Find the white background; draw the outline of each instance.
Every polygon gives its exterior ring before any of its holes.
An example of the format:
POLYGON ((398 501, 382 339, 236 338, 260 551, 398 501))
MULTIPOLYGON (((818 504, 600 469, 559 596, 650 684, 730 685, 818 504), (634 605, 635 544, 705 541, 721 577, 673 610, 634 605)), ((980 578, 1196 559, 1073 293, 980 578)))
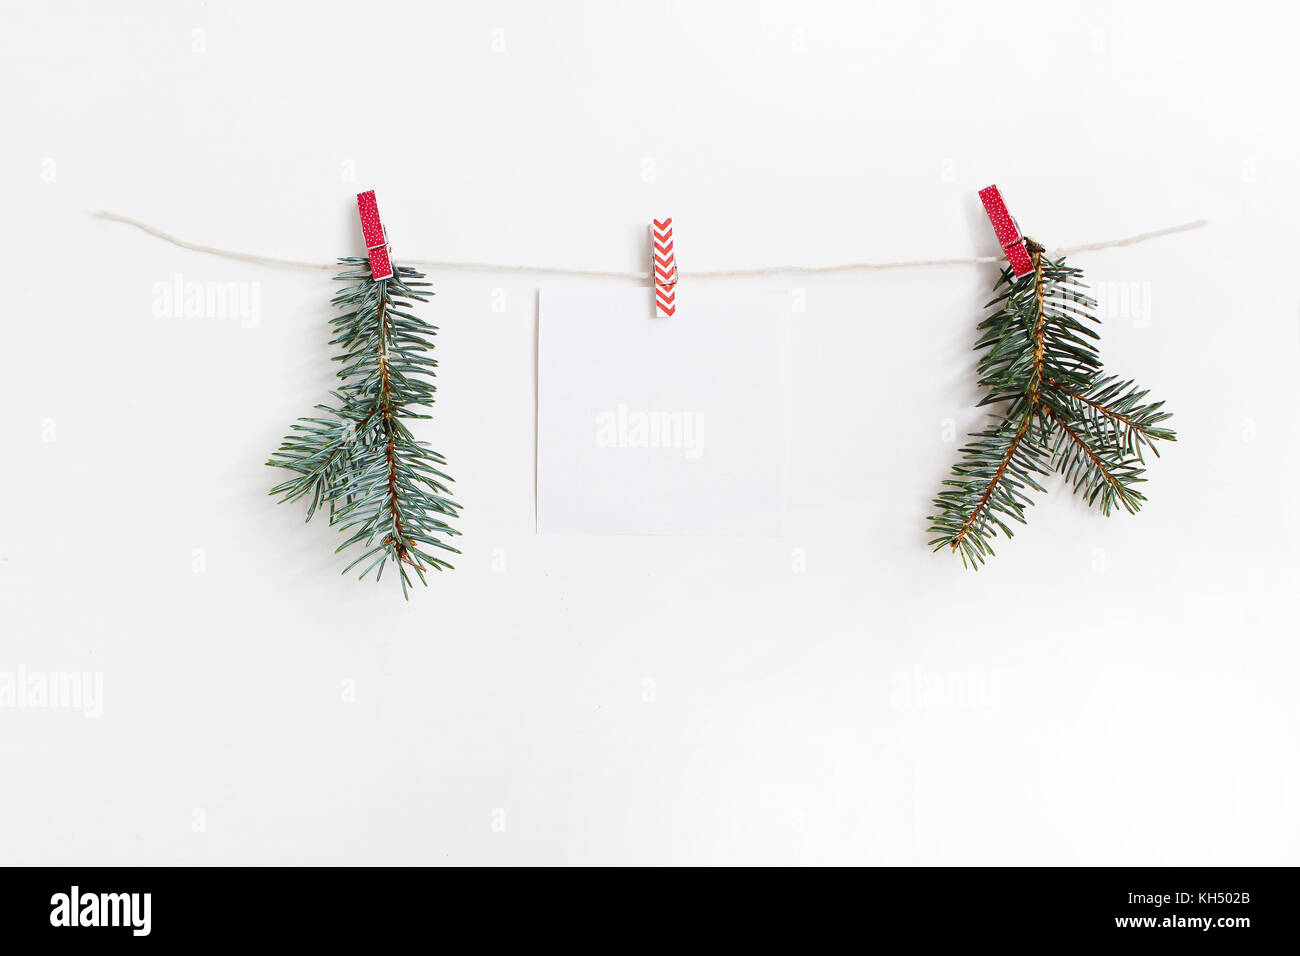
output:
POLYGON ((1286 4, 651 3, 317 4, 292 12, 267 3, 30 4, 6 1, 3 27, 3 458, 0 467, 0 670, 102 672, 103 718, 57 709, 0 709, 0 858, 11 863, 1295 863, 1297 859, 1296 436, 1297 11, 1286 4), (1109 313, 1102 347, 1110 365, 1168 398, 1180 439, 1151 470, 1150 504, 1139 517, 1101 518, 1058 487, 978 576, 925 547, 928 506, 957 449, 950 436, 980 425, 971 346, 996 269, 970 266, 798 280, 807 309, 793 320, 791 502, 784 537, 765 540, 534 535, 535 300, 537 276, 435 272, 441 377, 437 418, 420 432, 448 457, 465 510, 459 567, 404 605, 394 588, 340 578, 335 532, 264 494, 277 475, 261 464, 286 429, 328 386, 329 278, 199 256, 90 216, 99 207, 130 214, 199 242, 321 262, 361 250, 353 193, 375 186, 398 256, 616 269, 645 268, 645 228, 653 215, 677 218, 683 270, 990 254, 997 249, 975 191, 996 181, 1027 232, 1049 245, 1075 245, 1208 217, 1207 230, 1076 258, 1098 288, 1139 293, 1109 313), (260 294, 260 320, 155 317, 155 283, 243 282, 260 294))

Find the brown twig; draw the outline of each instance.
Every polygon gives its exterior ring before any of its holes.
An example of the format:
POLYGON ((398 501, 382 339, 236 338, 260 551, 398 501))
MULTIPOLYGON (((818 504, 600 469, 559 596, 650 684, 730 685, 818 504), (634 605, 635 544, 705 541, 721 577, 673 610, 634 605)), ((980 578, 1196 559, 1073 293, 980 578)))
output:
POLYGON ((1093 401, 1067 387, 1062 385, 1054 379, 1048 378, 1048 383, 1066 394, 1095 409, 1107 416, 1145 434, 1149 432, 1149 427, 1142 425, 1119 413, 1099 403, 1093 401))
POLYGON ((960 542, 976 522, 981 513, 985 510, 994 491, 1001 480, 1028 428, 1032 419, 1033 408, 1031 405, 1026 411, 1024 418, 1020 424, 998 468, 986 487, 977 505, 952 540, 951 547, 955 550, 960 542))
POLYGON ((394 524, 394 532, 389 538, 400 561, 419 571, 426 570, 421 564, 410 557, 408 546, 414 544, 404 531, 397 487, 397 464, 390 375, 388 361, 387 306, 386 293, 380 297, 379 310, 379 353, 378 360, 380 375, 380 403, 378 409, 382 414, 387 441, 385 453, 388 472, 389 506, 394 524))
POLYGON ((1033 363, 1028 394, 1029 403, 1024 416, 998 468, 986 487, 978 503, 951 541, 951 547, 955 550, 986 508, 1029 427, 1035 410, 1041 403, 1042 364, 1045 347, 1044 341, 1045 317, 1042 260, 1043 248, 1029 239, 1028 244, 1035 269, 1035 319, 1032 334, 1034 342, 1033 363))
POLYGON ((1035 296, 1035 319, 1032 333, 1034 345, 1032 371, 1029 386, 1029 399, 1031 406, 1037 405, 1041 398, 1040 391, 1043 378, 1042 371, 1043 357, 1045 348, 1044 333, 1046 322, 1044 303, 1043 272, 1042 267, 1042 248, 1030 240, 1028 246, 1031 251, 1035 272, 1034 292, 1035 296))
POLYGON ((1110 485, 1119 493, 1122 488, 1121 484, 1110 472, 1102 461, 1080 436, 1067 424, 1064 418, 1047 404, 1043 405, 1049 415, 1057 422, 1064 431, 1078 446, 1084 450, 1110 485))

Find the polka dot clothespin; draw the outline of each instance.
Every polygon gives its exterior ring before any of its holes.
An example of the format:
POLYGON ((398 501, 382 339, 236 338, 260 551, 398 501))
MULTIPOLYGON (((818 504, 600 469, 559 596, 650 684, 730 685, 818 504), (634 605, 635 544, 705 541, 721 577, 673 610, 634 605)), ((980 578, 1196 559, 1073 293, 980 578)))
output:
POLYGON ((394 273, 389 254, 386 230, 379 216, 375 191, 370 190, 357 194, 357 201, 364 236, 373 280, 389 279, 394 273))
POLYGON ((984 208, 995 230, 996 235, 1004 250, 1014 275, 1019 277, 1033 271, 1034 265, 1016 221, 1009 212, 997 186, 992 185, 979 191, 984 208))

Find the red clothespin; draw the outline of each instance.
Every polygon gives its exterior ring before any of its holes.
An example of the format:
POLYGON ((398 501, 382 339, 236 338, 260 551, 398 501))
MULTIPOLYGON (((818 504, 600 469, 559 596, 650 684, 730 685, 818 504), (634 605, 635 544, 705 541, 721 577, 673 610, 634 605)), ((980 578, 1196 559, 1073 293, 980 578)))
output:
POLYGON ((1019 229, 1017 222, 1010 214, 996 184, 979 190, 979 195, 997 236, 1006 254, 1014 275, 1020 277, 1034 270, 1032 259, 1026 247, 1026 241, 1019 229))
POLYGON ((674 247, 672 218, 661 220, 654 220, 652 226, 652 266, 656 303, 656 317, 671 317, 676 311, 675 292, 678 276, 674 247))
POLYGON ((357 201, 364 236, 373 280, 389 279, 394 273, 389 254, 386 229, 379 216, 375 191, 370 190, 357 194, 357 201))

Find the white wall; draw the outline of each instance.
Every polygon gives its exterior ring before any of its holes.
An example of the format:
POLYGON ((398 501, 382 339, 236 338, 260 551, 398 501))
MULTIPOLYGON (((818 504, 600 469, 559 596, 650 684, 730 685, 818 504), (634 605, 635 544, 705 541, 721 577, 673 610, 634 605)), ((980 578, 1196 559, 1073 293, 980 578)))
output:
POLYGON ((597 3, 315 4, 308 15, 261 3, 24 4, 6 0, 0 42, 5 198, 0 553, 0 671, 101 673, 103 717, 66 709, 0 708, 0 860, 16 863, 1296 863, 1296 527, 1297 214, 1295 9, 1199 4, 597 3), (793 436, 787 533, 776 540, 540 537, 533 533, 534 325, 537 277, 437 273, 441 404, 424 435, 448 456, 465 506, 460 566, 404 605, 393 588, 340 578, 334 532, 265 496, 276 475, 261 464, 285 430, 328 386, 329 278, 194 255, 89 214, 113 208, 200 242, 316 261, 359 251, 353 193, 375 186, 399 257, 639 269, 651 216, 676 217, 683 270, 990 254, 997 249, 975 191, 998 182, 1024 228, 1050 246, 1094 241, 1208 217, 1208 230, 1076 258, 1102 290, 1139 293, 1105 323, 1106 359, 1168 399, 1180 439, 1151 470, 1150 504, 1139 517, 1100 518, 1058 487, 978 576, 925 547, 929 503, 956 452, 943 427, 978 427, 971 345, 996 269, 980 266, 806 279, 792 338, 793 436), (155 317, 155 286, 177 276, 256 291, 260 319, 155 317))

